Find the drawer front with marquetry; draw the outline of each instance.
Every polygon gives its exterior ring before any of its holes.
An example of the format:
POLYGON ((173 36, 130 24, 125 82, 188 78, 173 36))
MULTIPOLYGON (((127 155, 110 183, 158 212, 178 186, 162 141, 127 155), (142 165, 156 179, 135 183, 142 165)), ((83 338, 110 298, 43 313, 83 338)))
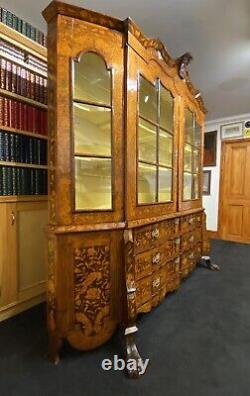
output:
POLYGON ((180 274, 181 278, 185 278, 190 273, 192 269, 196 264, 196 256, 194 251, 193 250, 183 254, 181 257, 180 274))
POLYGON ((171 261, 167 263, 166 270, 167 270, 166 275, 166 292, 170 292, 175 290, 179 287, 180 283, 180 257, 175 258, 177 259, 171 261))
POLYGON ((165 264, 170 260, 178 255, 180 250, 180 237, 174 239, 166 240, 161 246, 135 255, 135 277, 137 280, 150 275, 154 272, 157 271, 165 264))
POLYGON ((203 226, 202 225, 202 213, 199 212, 199 213, 189 215, 182 217, 180 227, 181 233, 185 233, 195 228, 203 226))
POLYGON ((135 253, 143 252, 143 251, 154 248, 163 244, 165 240, 174 238, 178 235, 179 231, 179 218, 176 218, 153 224, 148 226, 144 226, 134 230, 134 245, 135 253))
POLYGON ((135 278, 138 279, 151 275, 155 268, 159 268, 160 267, 166 262, 165 247, 161 247, 159 248, 151 249, 151 250, 141 253, 135 256, 135 278))
POLYGON ((152 292, 151 293, 152 281, 152 277, 150 276, 147 277, 142 279, 136 282, 136 304, 137 308, 138 308, 150 300, 151 300, 152 292))
POLYGON ((182 235, 181 238, 181 252, 184 252, 191 249, 191 248, 199 242, 201 241, 201 228, 197 228, 195 229, 182 235))

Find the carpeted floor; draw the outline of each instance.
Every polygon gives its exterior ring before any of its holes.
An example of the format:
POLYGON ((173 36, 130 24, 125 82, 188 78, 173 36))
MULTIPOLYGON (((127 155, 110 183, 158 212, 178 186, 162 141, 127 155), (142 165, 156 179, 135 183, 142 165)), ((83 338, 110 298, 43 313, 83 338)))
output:
POLYGON ((129 380, 120 372, 101 370, 101 361, 106 358, 112 358, 119 350, 119 339, 117 335, 107 344, 95 351, 88 353, 74 351, 69 346, 64 347, 60 364, 55 367, 46 360, 47 340, 45 326, 45 307, 42 305, 0 324, 0 396, 40 396, 77 395, 81 396, 104 395, 130 395, 205 396, 250 396, 250 245, 238 244, 220 241, 212 241, 212 259, 221 266, 221 273, 213 272, 199 268, 182 286, 179 291, 165 299, 163 303, 150 314, 142 316, 139 321, 138 346, 143 357, 151 359, 146 375, 138 380, 129 380))

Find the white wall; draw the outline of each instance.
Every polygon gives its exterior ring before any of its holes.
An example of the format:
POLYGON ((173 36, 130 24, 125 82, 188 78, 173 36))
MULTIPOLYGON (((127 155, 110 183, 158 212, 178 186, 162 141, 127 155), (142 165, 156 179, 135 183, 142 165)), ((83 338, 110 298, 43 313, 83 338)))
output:
POLYGON ((207 196, 203 196, 203 205, 205 209, 207 216, 207 229, 213 231, 218 231, 218 219, 219 197, 220 173, 221 149, 221 144, 220 129, 221 125, 224 125, 230 123, 242 121, 250 120, 250 113, 237 116, 224 118, 206 122, 205 127, 205 132, 217 130, 217 153, 216 166, 210 167, 204 167, 204 170, 211 170, 211 195, 207 196))

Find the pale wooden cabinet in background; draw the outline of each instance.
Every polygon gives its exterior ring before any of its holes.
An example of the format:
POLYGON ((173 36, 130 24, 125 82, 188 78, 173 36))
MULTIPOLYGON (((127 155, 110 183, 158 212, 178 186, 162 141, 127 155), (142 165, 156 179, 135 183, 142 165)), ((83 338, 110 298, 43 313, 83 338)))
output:
POLYGON ((45 257, 47 214, 47 201, 29 202, 0 203, 0 210, 1 225, 0 238, 0 321, 5 319, 30 307, 44 300, 46 273, 45 257))

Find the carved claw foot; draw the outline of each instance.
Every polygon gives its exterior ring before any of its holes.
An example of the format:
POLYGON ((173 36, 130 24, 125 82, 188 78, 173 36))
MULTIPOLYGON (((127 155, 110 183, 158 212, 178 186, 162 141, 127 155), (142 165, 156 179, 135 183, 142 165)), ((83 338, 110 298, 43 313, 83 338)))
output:
POLYGON ((125 329, 125 356, 127 372, 128 377, 131 378, 135 379, 139 378, 142 373, 141 372, 141 365, 142 359, 139 353, 135 342, 135 338, 134 335, 137 330, 137 326, 132 326, 134 327, 129 327, 125 329))
POLYGON ((212 263, 210 256, 202 256, 200 260, 198 265, 201 267, 203 267, 213 271, 220 271, 220 267, 216 264, 212 263))
POLYGON ((60 357, 59 352, 62 346, 63 340, 53 335, 50 335, 49 345, 48 358, 54 365, 57 365, 59 363, 60 359, 60 357))

